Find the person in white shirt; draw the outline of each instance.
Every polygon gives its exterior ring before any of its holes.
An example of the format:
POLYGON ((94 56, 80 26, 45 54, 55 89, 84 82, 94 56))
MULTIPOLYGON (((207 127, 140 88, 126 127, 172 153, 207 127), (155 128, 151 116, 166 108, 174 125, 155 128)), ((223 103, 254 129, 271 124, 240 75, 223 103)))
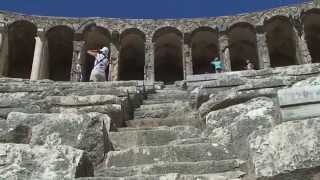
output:
POLYGON ((89 50, 86 52, 90 55, 95 57, 94 67, 93 68, 91 72, 90 79, 90 81, 99 82, 106 81, 106 73, 105 75, 106 67, 107 69, 109 63, 108 58, 109 49, 106 47, 104 47, 98 50, 89 50))

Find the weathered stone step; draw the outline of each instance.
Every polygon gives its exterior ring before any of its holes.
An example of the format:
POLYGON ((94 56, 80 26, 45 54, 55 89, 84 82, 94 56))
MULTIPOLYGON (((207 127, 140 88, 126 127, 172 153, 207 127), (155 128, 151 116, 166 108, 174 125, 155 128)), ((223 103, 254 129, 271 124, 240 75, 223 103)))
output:
POLYGON ((139 108, 134 111, 134 117, 135 119, 146 118, 164 118, 168 116, 170 112, 170 109, 166 108, 152 109, 141 109, 139 108))
POLYGON ((142 104, 145 105, 160 104, 170 103, 174 103, 175 101, 175 99, 158 99, 154 100, 146 99, 148 100, 144 100, 142 104))
POLYGON ((245 162, 237 159, 229 159, 231 160, 213 161, 187 162, 173 162, 157 164, 145 165, 140 166, 124 167, 117 167, 105 168, 98 170, 95 174, 95 176, 102 177, 118 177, 129 176, 142 175, 140 174, 147 175, 154 175, 174 173, 185 174, 207 174, 224 172, 236 170, 245 165, 245 162))
POLYGON ((228 149, 221 145, 216 144, 202 143, 197 144, 179 145, 150 146, 142 147, 133 147, 125 150, 119 151, 113 151, 109 152, 106 161, 106 166, 109 167, 115 166, 118 167, 126 167, 146 164, 150 164, 164 162, 191 162, 213 160, 222 160, 231 159, 234 157, 228 150, 228 149))
POLYGON ((125 123, 127 127, 136 128, 147 128, 163 126, 167 126, 169 127, 181 125, 188 125, 198 127, 201 123, 201 121, 197 120, 192 117, 188 116, 189 117, 182 116, 184 117, 174 117, 168 116, 170 117, 162 118, 147 118, 149 117, 143 118, 136 118, 133 120, 126 121, 125 123))
POLYGON ((76 180, 240 180, 240 178, 247 174, 241 171, 231 171, 229 172, 210 174, 194 174, 190 175, 180 174, 175 173, 162 175, 141 175, 137 176, 117 177, 97 177, 79 178, 76 180))
POLYGON ((184 92, 183 93, 179 93, 175 94, 177 93, 172 94, 166 93, 161 93, 149 94, 148 97, 149 100, 153 100, 166 99, 183 100, 188 99, 189 96, 188 93, 184 92))
POLYGON ((161 104, 155 104, 141 105, 139 109, 137 110, 141 109, 139 110, 150 110, 165 109, 170 109, 176 104, 172 103, 165 103, 161 104))
POLYGON ((199 129, 193 127, 187 126, 179 126, 175 127, 170 127, 172 128, 166 127, 156 128, 148 130, 141 130, 129 131, 115 132, 111 132, 109 135, 109 139, 110 137, 112 143, 116 149, 125 149, 136 146, 150 146, 165 145, 169 143, 171 141, 179 139, 192 138, 198 137, 201 133, 199 129))

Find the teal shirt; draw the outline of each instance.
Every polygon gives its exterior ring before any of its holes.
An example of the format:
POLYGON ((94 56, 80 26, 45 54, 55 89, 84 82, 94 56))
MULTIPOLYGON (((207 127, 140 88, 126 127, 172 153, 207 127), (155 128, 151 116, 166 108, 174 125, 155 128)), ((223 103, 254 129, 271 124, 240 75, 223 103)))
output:
POLYGON ((216 69, 222 69, 222 65, 221 61, 212 61, 211 64, 215 66, 213 67, 216 69))

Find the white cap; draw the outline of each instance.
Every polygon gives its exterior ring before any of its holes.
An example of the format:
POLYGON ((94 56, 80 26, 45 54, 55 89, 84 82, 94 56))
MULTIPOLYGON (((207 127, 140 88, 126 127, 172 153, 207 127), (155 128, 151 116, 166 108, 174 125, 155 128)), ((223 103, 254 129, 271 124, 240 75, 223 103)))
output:
POLYGON ((100 52, 106 55, 108 55, 109 49, 106 47, 104 47, 100 49, 100 52))

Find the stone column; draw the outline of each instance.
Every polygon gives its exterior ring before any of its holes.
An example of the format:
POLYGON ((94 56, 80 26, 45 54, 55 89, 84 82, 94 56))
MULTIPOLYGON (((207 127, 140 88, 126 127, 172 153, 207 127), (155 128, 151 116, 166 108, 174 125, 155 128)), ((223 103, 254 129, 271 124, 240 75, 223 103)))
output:
POLYGON ((154 42, 152 42, 151 38, 149 38, 146 40, 145 47, 145 63, 144 76, 144 80, 155 81, 155 63, 154 56, 155 46, 154 42))
POLYGON ((73 41, 73 54, 71 70, 70 77, 71 75, 70 80, 75 82, 79 82, 81 81, 82 69, 82 62, 81 60, 84 56, 84 46, 85 42, 83 41, 73 41))
POLYGON ((221 36, 219 38, 219 48, 220 46, 219 53, 220 57, 224 66, 224 71, 231 71, 231 65, 230 54, 230 50, 228 46, 229 46, 228 36, 225 34, 221 34, 221 36))
POLYGON ((110 43, 110 54, 111 52, 110 58, 109 71, 108 80, 111 81, 117 81, 119 78, 119 51, 116 44, 112 43, 110 43))
POLYGON ((257 36, 257 46, 259 61, 259 67, 260 69, 269 68, 271 65, 269 51, 267 44, 266 33, 259 33, 255 36, 257 36))
POLYGON ((183 44, 183 51, 184 67, 184 79, 186 79, 188 75, 193 75, 193 66, 191 52, 192 50, 190 46, 188 45, 190 44, 183 44))
POLYGON ((34 53, 33 60, 32 69, 31 73, 30 80, 37 80, 41 79, 48 78, 49 74, 48 70, 49 64, 48 66, 47 49, 48 47, 47 40, 43 32, 41 31, 42 32, 38 32, 38 34, 35 38, 36 42, 35 43, 34 53))
POLYGON ((5 30, 4 30, 0 32, 0 76, 7 76, 8 72, 8 58, 9 54, 8 39, 8 32, 5 30))
POLYGON ((298 64, 305 64, 312 63, 312 58, 309 51, 307 43, 305 37, 305 33, 303 32, 301 32, 301 36, 300 37, 298 32, 294 27, 294 35, 296 43, 296 53, 298 64))

